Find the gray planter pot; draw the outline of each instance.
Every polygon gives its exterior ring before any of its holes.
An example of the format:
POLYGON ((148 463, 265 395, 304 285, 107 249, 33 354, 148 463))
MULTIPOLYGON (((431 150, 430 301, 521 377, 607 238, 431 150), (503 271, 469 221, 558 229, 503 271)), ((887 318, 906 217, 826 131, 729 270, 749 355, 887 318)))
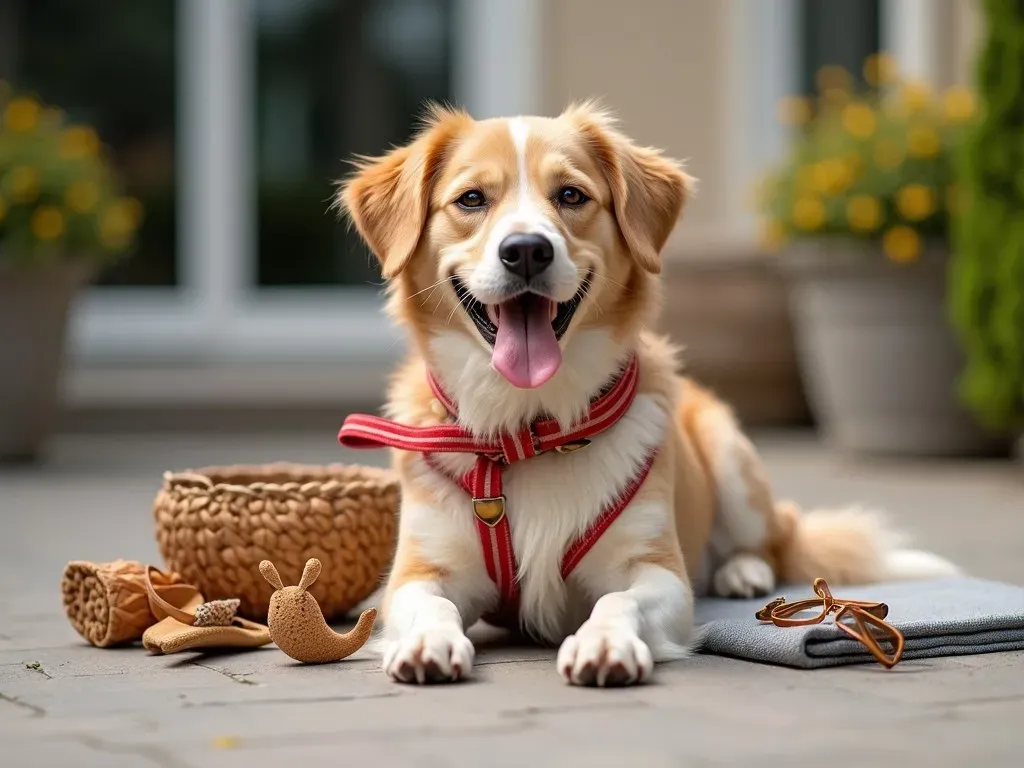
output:
POLYGON ((44 269, 16 269, 0 266, 0 403, 0 461, 30 461, 39 457, 55 426, 59 406, 68 313, 75 295, 88 281, 91 271, 85 264, 67 263, 44 269))
POLYGON ((956 386, 964 362, 947 319, 945 300, 947 253, 942 245, 931 247, 915 265, 889 263, 871 244, 839 239, 796 243, 780 255, 780 265, 787 280, 801 366, 811 407, 825 440, 835 448, 852 452, 928 456, 1007 456, 1013 442, 1008 434, 992 434, 980 427, 957 397, 956 386))

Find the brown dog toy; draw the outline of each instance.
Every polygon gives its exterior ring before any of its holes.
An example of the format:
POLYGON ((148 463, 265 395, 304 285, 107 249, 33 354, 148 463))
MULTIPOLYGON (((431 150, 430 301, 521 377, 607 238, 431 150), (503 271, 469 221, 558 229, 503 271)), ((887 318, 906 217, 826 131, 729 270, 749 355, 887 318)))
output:
MULTIPOLYGON (((71 560, 64 569, 61 585, 65 612, 74 629, 91 644, 103 648, 130 643, 141 639, 145 630, 157 621, 151 610, 147 595, 146 567, 138 561, 117 560, 104 563, 71 560)), ((156 573, 152 577, 152 587, 160 594, 178 589, 184 583, 177 573, 156 573)))
POLYGON ((355 627, 346 634, 337 634, 327 624, 317 601, 307 590, 317 580, 322 568, 321 562, 314 558, 306 562, 299 585, 284 587, 278 571, 269 560, 263 560, 259 566, 260 573, 276 590, 271 597, 268 615, 268 625, 271 638, 285 654, 303 663, 323 663, 342 660, 357 651, 369 640, 376 617, 376 608, 369 608, 361 614, 355 627))
POLYGON ((253 648, 269 644, 271 639, 268 627, 236 616, 239 599, 205 600, 197 588, 187 584, 178 584, 160 591, 155 588, 153 578, 161 576, 161 572, 151 566, 146 569, 146 584, 150 610, 157 621, 143 633, 142 640, 145 649, 157 654, 169 654, 183 651, 212 648, 253 648))

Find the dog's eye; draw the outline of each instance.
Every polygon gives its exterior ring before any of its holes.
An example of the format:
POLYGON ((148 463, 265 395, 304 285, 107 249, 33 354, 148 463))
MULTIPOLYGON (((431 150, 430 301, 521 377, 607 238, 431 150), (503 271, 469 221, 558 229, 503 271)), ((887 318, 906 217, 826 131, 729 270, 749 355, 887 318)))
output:
POLYGON ((477 190, 470 190, 461 195, 456 202, 458 206, 464 209, 475 209, 483 207, 486 203, 483 193, 477 190))
POLYGON ((559 192, 557 198, 559 204, 567 206, 578 206, 586 202, 588 199, 582 191, 576 187, 570 186, 565 186, 559 192))

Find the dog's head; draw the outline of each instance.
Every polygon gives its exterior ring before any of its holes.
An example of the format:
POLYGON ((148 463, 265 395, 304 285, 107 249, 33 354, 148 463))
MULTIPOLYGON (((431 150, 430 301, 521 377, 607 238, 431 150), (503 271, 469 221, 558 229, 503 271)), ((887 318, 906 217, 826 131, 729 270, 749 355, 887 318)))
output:
POLYGON ((661 267, 660 252, 677 221, 691 182, 678 165, 655 150, 638 146, 616 129, 610 116, 591 104, 575 105, 556 118, 527 117, 478 121, 462 112, 436 108, 415 140, 381 157, 360 159, 356 172, 340 186, 339 201, 380 262, 390 290, 392 312, 413 329, 420 344, 454 330, 473 339, 474 346, 508 382, 520 389, 539 388, 559 371, 564 351, 583 328, 601 329, 623 341, 647 320, 658 299, 651 285, 661 267))

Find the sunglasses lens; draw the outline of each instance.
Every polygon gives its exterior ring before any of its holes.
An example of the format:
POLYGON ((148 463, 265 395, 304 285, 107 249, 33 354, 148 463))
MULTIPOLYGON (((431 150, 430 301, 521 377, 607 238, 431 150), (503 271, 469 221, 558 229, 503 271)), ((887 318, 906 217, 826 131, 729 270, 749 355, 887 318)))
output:
POLYGON ((793 613, 787 614, 786 618, 794 621, 805 622, 816 622, 821 620, 824 616, 824 607, 820 603, 816 605, 804 608, 793 613))

